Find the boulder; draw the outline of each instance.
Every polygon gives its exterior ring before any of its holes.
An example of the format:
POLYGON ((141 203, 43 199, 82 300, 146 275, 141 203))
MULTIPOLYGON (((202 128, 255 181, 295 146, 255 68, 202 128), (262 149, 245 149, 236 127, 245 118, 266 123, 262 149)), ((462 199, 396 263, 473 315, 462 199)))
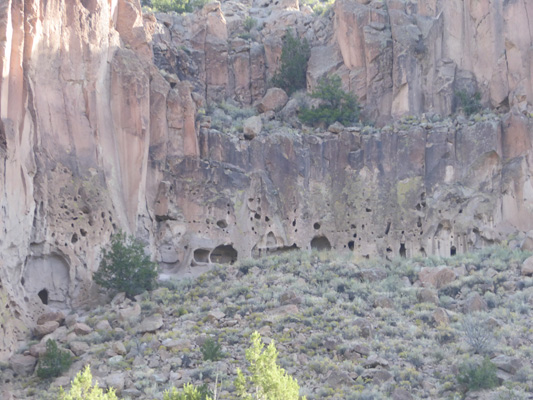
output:
POLYGON ((118 355, 124 355, 128 352, 127 351, 123 343, 121 342, 115 342, 112 347, 113 351, 118 355))
POLYGON ((89 349, 89 347, 88 343, 79 341, 74 341, 69 344, 70 348, 70 350, 75 354, 73 355, 79 356, 86 353, 89 349))
POLYGON ((43 314, 38 318, 37 323, 38 325, 42 325, 48 322, 52 321, 56 322, 60 325, 65 319, 65 315, 60 311, 56 311, 58 312, 48 312, 43 314))
POLYGON ((95 327, 96 330, 105 331, 111 331, 112 329, 112 328, 108 320, 102 320, 98 322, 95 327))
POLYGON ((423 286, 432 286, 438 289, 450 283, 456 279, 456 275, 454 271, 450 268, 446 266, 440 266, 435 268, 433 267, 423 267, 419 273, 419 279, 423 286))
POLYGON ((523 262, 521 270, 521 275, 524 276, 533 276, 533 256, 532 256, 528 258, 523 262))
POLYGON ((341 123, 337 121, 329 126, 328 128, 328 132, 336 134, 342 133, 344 131, 345 127, 341 123))
POLYGON ((279 111, 287 104, 288 100, 288 96, 284 90, 279 88, 269 88, 266 93, 262 99, 257 106, 258 111, 262 113, 269 111, 279 111))
POLYGON ((251 140, 261 133, 262 127, 262 121, 260 116, 252 116, 244 121, 243 130, 245 139, 250 140, 251 140))
POLYGON ((9 360, 11 367, 16 374, 21 375, 30 375, 33 373, 35 366, 37 362, 37 358, 30 355, 17 354, 12 356, 9 360))
POLYGON ((142 321, 137 329, 137 333, 153 332, 159 329, 163 326, 163 319, 161 315, 160 314, 156 314, 143 319, 142 321))
POLYGON ((42 324, 38 325, 34 328, 34 335, 38 338, 40 338, 53 332, 59 327, 59 323, 56 321, 47 321, 42 324))
POLYGON ((464 313, 470 313, 478 311, 483 311, 487 310, 488 307, 486 302, 483 298, 479 293, 472 293, 472 294, 468 296, 464 303, 463 309, 464 308, 464 313))
POLYGON ((135 303, 133 306, 124 308, 118 310, 118 315, 120 320, 122 321, 134 319, 140 316, 141 312, 141 308, 139 304, 135 303))
POLYGON ((108 388, 114 388, 117 392, 121 392, 124 388, 125 384, 125 373, 123 372, 117 372, 119 373, 114 373, 109 375, 105 378, 105 382, 108 388))
POLYGON ((73 330, 77 335, 82 336, 87 335, 93 331, 92 328, 87 325, 83 323, 77 323, 73 326, 73 330))
POLYGON ((438 305, 439 303, 439 299, 437 294, 434 290, 427 288, 422 288, 418 291, 417 296, 417 298, 419 302, 424 303, 424 302, 428 303, 432 303, 438 305))
POLYGON ((492 363, 496 365, 497 368, 510 374, 514 375, 523 365, 522 361, 518 358, 505 355, 499 355, 490 360, 492 363))

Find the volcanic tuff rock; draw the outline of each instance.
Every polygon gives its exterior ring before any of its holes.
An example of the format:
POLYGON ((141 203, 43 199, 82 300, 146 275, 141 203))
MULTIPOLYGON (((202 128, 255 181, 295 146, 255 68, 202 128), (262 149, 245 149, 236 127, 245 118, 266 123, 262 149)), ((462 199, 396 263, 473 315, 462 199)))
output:
MULTIPOLYGON (((298 1, 255 1, 249 6, 233 2, 213 3, 189 15, 141 14, 139 0, 47 0, 8 0, 0 3, 0 237, 0 359, 7 359, 24 333, 47 308, 66 309, 85 305, 96 291, 90 281, 111 233, 122 228, 144 240, 165 272, 203 271, 213 262, 230 263, 237 259, 299 248, 353 250, 359 255, 453 254, 500 241, 510 235, 532 229, 531 122, 527 113, 531 100, 529 15, 533 15, 533 5, 524 0, 511 2, 467 1, 337 1, 333 12, 322 19, 299 9, 298 1), (308 77, 310 89, 325 73, 339 73, 346 88, 356 93, 364 105, 364 116, 384 128, 347 128, 335 135, 319 131, 305 136, 289 127, 268 133, 267 126, 250 142, 212 128, 197 114, 224 99, 243 105, 254 105, 264 97, 269 80, 278 67, 283 35, 289 25, 312 46, 308 77), (486 113, 467 119, 441 118, 455 110, 455 90, 481 91, 483 103, 510 112, 502 116, 486 113), (248 15, 258 20, 258 27, 244 35, 243 22, 248 15), (420 118, 408 117, 390 123, 391 116, 420 113, 420 118)), ((140 312, 132 306, 124 314, 140 312)), ((297 108, 293 99, 285 107, 297 108)))

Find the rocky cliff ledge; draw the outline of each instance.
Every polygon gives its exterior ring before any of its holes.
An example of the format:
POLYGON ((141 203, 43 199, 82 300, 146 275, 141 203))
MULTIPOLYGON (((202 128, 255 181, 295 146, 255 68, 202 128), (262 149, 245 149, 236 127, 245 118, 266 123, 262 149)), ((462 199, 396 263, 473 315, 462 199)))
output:
MULTIPOLYGON (((17 340, 46 307, 80 307, 91 298, 91 274, 97 269, 101 248, 116 229, 124 229, 144 239, 165 272, 200 272, 210 264, 298 248, 330 248, 355 252, 356 256, 435 254, 448 255, 516 237, 515 246, 533 226, 529 202, 533 194, 531 181, 530 60, 532 42, 529 27, 533 6, 529 2, 449 1, 337 1, 332 13, 320 19, 294 2, 214 3, 191 15, 142 15, 138 0, 10 0, 0 3, 0 210, 0 359, 6 358, 17 346, 17 340), (199 110, 224 99, 246 106, 262 99, 281 52, 281 36, 289 25, 313 44, 307 79, 311 88, 320 76, 336 72, 363 103, 365 117, 382 128, 356 127, 305 135, 282 124, 249 140, 213 129, 198 116, 199 110), (505 114, 482 113, 469 119, 440 117, 454 111, 454 92, 462 88, 480 91, 484 104, 500 110, 505 114), (238 38, 244 18, 252 15, 263 27, 248 39, 238 38)), ((266 122, 278 115, 266 113, 261 116, 266 122)))

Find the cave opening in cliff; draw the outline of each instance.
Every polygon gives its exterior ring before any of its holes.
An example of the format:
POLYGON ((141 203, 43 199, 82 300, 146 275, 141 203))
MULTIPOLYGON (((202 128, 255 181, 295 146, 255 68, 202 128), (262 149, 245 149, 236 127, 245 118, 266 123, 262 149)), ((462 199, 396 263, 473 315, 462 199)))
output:
POLYGON ((194 250, 193 257, 195 262, 198 263, 209 263, 209 250, 200 248, 201 249, 198 249, 194 250))
POLYGON ((238 256, 238 252, 230 245, 220 245, 212 251, 210 256, 211 262, 221 264, 234 264, 237 260, 238 256))
POLYGON ((406 244, 402 243, 401 242, 399 252, 401 257, 406 258, 406 250, 405 245, 406 244))
POLYGON ((41 300, 43 304, 48 305, 48 290, 46 289, 42 289, 42 290, 38 292, 38 295, 41 300))
POLYGON ((310 243, 311 249, 321 251, 327 250, 331 250, 331 245, 327 237, 323 236, 317 236, 319 237, 314 237, 310 243))
POLYGON ((456 254, 456 248, 455 246, 451 246, 450 252, 450 256, 455 256, 456 254))

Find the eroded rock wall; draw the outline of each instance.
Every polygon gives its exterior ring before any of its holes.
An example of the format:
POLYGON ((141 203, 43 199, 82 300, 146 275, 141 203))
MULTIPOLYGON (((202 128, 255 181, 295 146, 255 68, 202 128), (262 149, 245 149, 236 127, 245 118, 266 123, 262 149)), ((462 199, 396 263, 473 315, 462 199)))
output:
POLYGON ((250 6, 228 1, 211 5, 195 15, 171 16, 158 14, 159 23, 154 39, 155 62, 159 67, 195 83, 195 87, 209 102, 230 98, 244 105, 256 103, 264 93, 270 79, 279 66, 283 35, 288 27, 313 46, 308 71, 308 86, 311 90, 319 79, 329 74, 338 74, 342 78, 345 88, 357 94, 364 107, 364 118, 384 124, 393 117, 431 112, 448 116, 457 106, 456 91, 465 90, 471 94, 480 91, 484 105, 505 110, 514 107, 522 111, 530 110, 533 92, 531 80, 531 56, 533 41, 530 27, 533 16, 533 6, 529 1, 451 0, 421 0, 417 1, 395 0, 337 0, 332 11, 320 18, 313 15, 307 7, 300 7, 297 1, 279 2, 254 0, 250 6), (247 32, 245 28, 246 17, 255 19, 258 28, 247 32))
POLYGON ((200 137, 200 159, 171 159, 160 189, 158 205, 165 204, 156 210, 159 257, 163 267, 187 273, 198 271, 224 253, 229 261, 296 249, 331 248, 340 251, 354 251, 357 257, 379 255, 387 257, 429 255, 448 256, 506 240, 513 234, 531 229, 533 215, 527 204, 531 201, 530 152, 521 146, 521 141, 531 139, 531 120, 518 115, 499 116, 487 115, 477 123, 447 119, 434 123, 417 121, 399 123, 381 130, 346 130, 338 135, 328 134, 312 136, 283 132, 258 137, 251 141, 241 141, 214 130, 202 130, 200 137))
POLYGON ((86 303, 90 296, 92 272, 97 268, 101 247, 116 229, 134 232, 148 241, 150 237, 150 211, 147 207, 147 182, 157 174, 147 161, 150 144, 175 142, 174 154, 198 154, 194 121, 196 106, 186 83, 174 88, 165 81, 153 66, 149 32, 145 29, 138 1, 68 0, 33 1, 9 0, 0 4, 0 158, 0 252, 1 256, 0 275, 0 359, 6 357, 16 346, 17 340, 46 304, 60 308, 76 307, 86 303), (166 107, 173 116, 167 118, 166 107))
POLYGON ((531 229, 531 122, 524 114, 530 102, 528 2, 382 1, 338 1, 330 17, 317 18, 295 1, 210 4, 192 15, 141 15, 139 0, 6 0, 0 4, 0 282, 0 360, 7 357, 44 307, 68 308, 86 305, 92 295, 91 276, 98 266, 101 248, 115 230, 124 229, 144 240, 165 272, 196 273, 215 263, 299 248, 330 248, 354 252, 355 256, 436 254, 447 255, 503 240, 531 229), (310 88, 325 74, 337 72, 365 104, 365 115, 385 126, 392 116, 428 112, 448 115, 454 108, 454 92, 461 88, 482 91, 484 103, 513 111, 499 118, 489 113, 471 121, 436 117, 401 120, 381 128, 347 129, 337 134, 303 135, 287 127, 249 141, 210 129, 196 118, 199 109, 228 98, 246 106, 260 101, 279 62, 281 39, 288 25, 310 41, 312 52, 308 75, 310 88), (243 24, 247 15, 256 18, 261 29, 246 32, 243 24), (523 34, 510 28, 516 24, 524 28, 523 34), (469 45, 463 44, 466 35, 473 35, 469 45))

